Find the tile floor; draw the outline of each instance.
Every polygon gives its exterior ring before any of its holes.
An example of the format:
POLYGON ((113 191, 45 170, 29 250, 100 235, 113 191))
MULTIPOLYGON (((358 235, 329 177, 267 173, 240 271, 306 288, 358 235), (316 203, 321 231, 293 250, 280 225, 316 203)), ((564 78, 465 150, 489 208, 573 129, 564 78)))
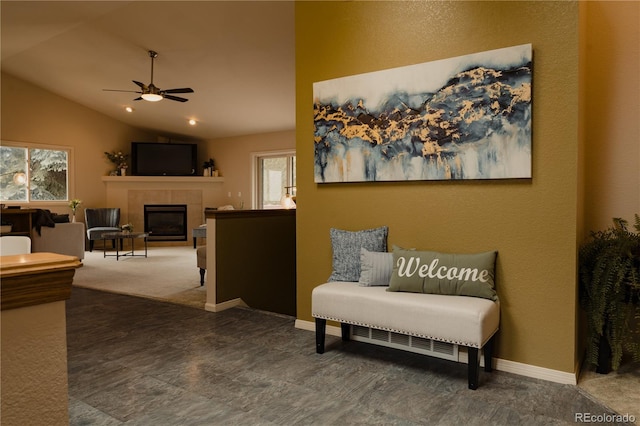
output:
POLYGON ((242 308, 213 313, 186 306, 74 287, 67 305, 70 417, 70 425, 335 425, 354 424, 451 425, 456 424, 527 425, 574 424, 576 413, 614 414, 577 386, 562 385, 501 372, 481 373, 480 387, 475 392, 467 389, 465 365, 356 342, 342 343, 339 338, 328 336, 325 355, 315 354, 314 333, 294 328, 294 318, 242 308))

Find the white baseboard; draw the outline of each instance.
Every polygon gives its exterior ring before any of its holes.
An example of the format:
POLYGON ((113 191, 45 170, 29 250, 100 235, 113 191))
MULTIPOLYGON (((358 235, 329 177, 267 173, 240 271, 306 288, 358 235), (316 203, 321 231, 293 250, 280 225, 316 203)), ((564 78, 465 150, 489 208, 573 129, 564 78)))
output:
POLYGON ((496 358, 494 361, 496 370, 544 380, 562 384, 577 385, 578 374, 560 371, 532 365, 525 364, 507 360, 496 358))
POLYGON ((238 306, 246 307, 248 306, 241 298, 237 298, 231 300, 216 304, 208 303, 205 304, 205 310, 211 312, 219 312, 238 306))
MULTIPOLYGON (((493 359, 494 364, 493 368, 497 370, 524 376, 553 382, 563 384, 577 385, 577 373, 570 373, 521 363, 497 358, 493 359)), ((315 332, 315 323, 311 321, 307 321, 296 319, 295 323, 295 327, 299 329, 315 332)), ((326 325, 326 334, 341 337, 341 328, 336 326, 326 325)), ((460 351, 458 362, 468 363, 468 360, 466 351, 460 351)))
MULTIPOLYGON (((315 332, 315 322, 296 319, 295 322, 295 328, 315 332)), ((339 327, 333 326, 327 324, 326 329, 326 333, 330 335, 337 336, 341 336, 341 330, 339 327)))

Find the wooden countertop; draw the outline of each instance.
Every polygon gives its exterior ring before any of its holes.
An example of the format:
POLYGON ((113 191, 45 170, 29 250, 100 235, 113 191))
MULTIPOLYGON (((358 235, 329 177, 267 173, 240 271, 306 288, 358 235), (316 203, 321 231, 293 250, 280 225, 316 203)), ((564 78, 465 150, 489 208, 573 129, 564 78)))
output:
POLYGON ((219 210, 205 209, 205 218, 215 218, 217 219, 222 218, 257 217, 280 216, 295 216, 296 212, 296 209, 261 209, 219 210))
POLYGON ((25 214, 34 213, 38 211, 38 209, 30 208, 4 208, 0 210, 1 215, 2 214, 25 214))
POLYGON ((69 299, 71 292, 71 286, 75 270, 83 265, 76 256, 69 256, 52 253, 41 252, 20 255, 0 256, 0 310, 12 309, 69 299))

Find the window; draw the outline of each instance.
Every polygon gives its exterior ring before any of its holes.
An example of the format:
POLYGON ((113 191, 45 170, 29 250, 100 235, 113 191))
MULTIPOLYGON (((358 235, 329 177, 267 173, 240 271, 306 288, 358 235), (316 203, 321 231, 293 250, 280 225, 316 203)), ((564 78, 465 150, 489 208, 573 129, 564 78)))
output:
POLYGON ((253 194, 254 206, 259 209, 275 209, 282 208, 282 199, 288 192, 291 196, 295 196, 296 192, 296 160, 295 151, 276 151, 278 152, 253 153, 253 173, 255 177, 253 194))
POLYGON ((67 201, 69 197, 69 166, 72 152, 71 148, 44 146, 39 146, 28 144, 16 144, 3 142, 0 148, 0 200, 14 202, 67 201))

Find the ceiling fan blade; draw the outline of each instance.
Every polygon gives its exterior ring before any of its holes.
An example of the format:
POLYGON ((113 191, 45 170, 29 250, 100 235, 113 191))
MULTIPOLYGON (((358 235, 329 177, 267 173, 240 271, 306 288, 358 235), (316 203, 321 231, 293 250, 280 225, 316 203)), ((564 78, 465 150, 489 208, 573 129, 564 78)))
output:
POLYGON ((140 91, 127 90, 109 89, 101 89, 104 91, 125 92, 130 93, 143 93, 140 91))
POLYGON ((143 100, 143 98, 141 97, 139 97, 132 100, 136 101, 143 100))
POLYGON ((187 102, 188 100, 188 99, 180 97, 169 95, 163 95, 163 98, 176 101, 183 102, 187 102))
POLYGON ((147 90, 147 86, 144 84, 140 82, 133 80, 132 80, 134 84, 135 84, 140 87, 143 91, 146 90, 147 90))
POLYGON ((162 90, 161 92, 164 93, 194 93, 193 89, 189 88, 177 88, 175 89, 162 90))

